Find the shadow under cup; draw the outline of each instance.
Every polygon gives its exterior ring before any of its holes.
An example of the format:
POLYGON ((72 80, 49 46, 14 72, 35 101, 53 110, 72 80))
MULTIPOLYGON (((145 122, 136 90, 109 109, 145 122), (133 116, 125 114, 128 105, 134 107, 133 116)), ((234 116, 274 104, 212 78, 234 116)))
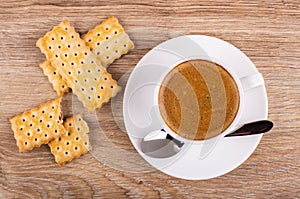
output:
POLYGON ((229 72, 220 65, 213 62, 199 59, 195 59, 181 63, 169 71, 162 81, 158 95, 158 103, 161 116, 168 127, 177 135, 188 140, 204 140, 212 138, 221 134, 230 126, 236 117, 240 106, 240 96, 238 87, 234 79, 229 72))

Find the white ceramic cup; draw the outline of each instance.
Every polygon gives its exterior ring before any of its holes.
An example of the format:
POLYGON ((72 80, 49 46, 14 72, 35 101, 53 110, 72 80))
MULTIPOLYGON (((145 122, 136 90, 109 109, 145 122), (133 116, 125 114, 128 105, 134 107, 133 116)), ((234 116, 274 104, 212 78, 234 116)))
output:
MULTIPOLYGON (((259 86, 264 85, 264 79, 260 73, 256 73, 248 75, 244 77, 239 78, 231 67, 221 60, 211 57, 207 57, 199 55, 190 57, 182 58, 173 63, 173 64, 165 67, 169 68, 166 70, 162 70, 162 74, 158 83, 160 86, 166 75, 175 67, 181 63, 192 60, 204 60, 208 61, 213 62, 221 66, 230 73, 234 80, 238 88, 239 94, 239 108, 234 120, 229 126, 229 127, 220 134, 214 137, 208 139, 202 140, 191 140, 183 137, 171 130, 165 122, 160 114, 158 119, 162 125, 164 130, 173 137, 182 142, 187 143, 191 142, 200 144, 208 141, 214 143, 219 139, 232 132, 239 127, 243 125, 240 121, 241 116, 244 108, 244 93, 250 90, 259 86)), ((160 87, 159 85, 155 91, 154 99, 156 107, 159 107, 158 103, 158 95, 160 87)))

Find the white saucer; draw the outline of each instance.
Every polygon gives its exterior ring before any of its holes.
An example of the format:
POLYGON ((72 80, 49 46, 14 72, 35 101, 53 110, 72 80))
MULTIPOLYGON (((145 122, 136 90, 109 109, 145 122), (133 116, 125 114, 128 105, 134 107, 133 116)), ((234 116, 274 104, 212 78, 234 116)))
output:
MULTIPOLYGON (((199 155, 203 145, 195 142, 184 148, 176 155, 170 158, 162 159, 151 158, 142 153, 140 149, 141 140, 151 131, 162 128, 164 125, 155 118, 159 118, 159 111, 156 102, 156 91, 159 87, 159 83, 168 71, 170 67, 174 67, 181 62, 187 59, 200 58, 212 60, 230 66, 239 78, 258 73, 257 69, 247 56, 231 44, 219 39, 213 37, 198 35, 177 37, 162 43, 154 48, 141 59, 132 73, 127 83, 123 103, 123 110, 125 126, 129 137, 132 143, 138 152, 146 161, 157 169, 169 175, 184 179, 197 180, 213 178, 228 173, 243 163, 253 152, 261 140, 262 135, 257 135, 221 138, 210 153, 203 158, 199 155)), ((244 92, 244 105, 241 117, 240 122, 245 123, 257 120, 267 119, 268 107, 266 90, 264 85, 263 85, 244 92)))

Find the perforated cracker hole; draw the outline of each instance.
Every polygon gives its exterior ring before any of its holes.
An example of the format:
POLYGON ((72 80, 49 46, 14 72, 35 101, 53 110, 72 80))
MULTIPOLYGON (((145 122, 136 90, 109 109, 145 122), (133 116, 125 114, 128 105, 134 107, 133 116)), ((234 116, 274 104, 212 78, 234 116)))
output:
POLYGON ((109 49, 109 46, 106 46, 106 49, 109 49))
POLYGON ((83 91, 84 91, 84 88, 80 89, 83 91))
POLYGON ((30 136, 31 135, 29 131, 27 134, 27 136, 30 136))
POLYGON ((52 36, 52 40, 55 40, 54 36, 53 38, 52 36))
POLYGON ((99 47, 100 43, 100 42, 98 42, 97 44, 99 47))
POLYGON ((102 35, 99 33, 97 33, 98 38, 100 36, 102 35))
POLYGON ((95 81, 97 81, 97 78, 94 78, 95 81))
POLYGON ((96 71, 101 72, 101 70, 99 69, 96 71))
POLYGON ((62 46, 58 45, 58 48, 61 49, 61 47, 62 46))
POLYGON ((40 132, 40 129, 37 129, 37 132, 40 132))
POLYGON ((54 116, 50 115, 49 118, 52 118, 54 116))
POLYGON ((58 58, 58 55, 56 53, 55 57, 58 58))
POLYGON ((32 117, 34 118, 35 116, 33 113, 32 117))
POLYGON ((77 56, 77 53, 74 53, 74 56, 77 56))
POLYGON ((114 33, 117 34, 119 32, 115 31, 114 33))
POLYGON ((58 141, 61 141, 61 138, 58 138, 58 141))
POLYGON ((55 70, 53 73, 55 76, 57 74, 55 70))
POLYGON ((99 100, 100 98, 102 97, 98 95, 99 96, 97 96, 99 100))
POLYGON ((62 67, 63 66, 66 64, 62 63, 62 67))
POLYGON ((71 65, 74 66, 74 62, 71 62, 71 65))
POLYGON ((78 121, 81 121, 81 118, 79 118, 78 121))
POLYGON ((87 55, 87 52, 85 52, 84 55, 87 55))
POLYGON ((66 28, 65 26, 65 30, 68 30, 67 26, 66 28))
POLYGON ((25 122, 25 119, 22 119, 23 122, 25 122))
POLYGON ((45 134, 44 133, 44 137, 47 137, 49 135, 45 134))
POLYGON ((84 61, 81 61, 81 64, 84 64, 84 61))
POLYGON ((76 137, 77 142, 79 139, 79 137, 76 137))
POLYGON ((118 52, 118 50, 115 50, 116 55, 118 52))
POLYGON ((33 126, 33 124, 30 124, 30 126, 33 126))
POLYGON ((107 79, 105 76, 104 78, 105 82, 107 79))
POLYGON ((71 37, 73 40, 74 36, 74 35, 72 35, 71 37))
POLYGON ((94 89, 92 86, 91 88, 92 92, 94 89))
POLYGON ((107 40, 110 38, 107 36, 106 39, 107 40))
POLYGON ((88 99, 91 100, 91 98, 92 97, 88 96, 88 99))
POLYGON ((47 127, 50 128, 50 126, 51 125, 47 124, 47 127))
POLYGON ((90 73, 91 71, 89 68, 87 72, 90 73))
POLYGON ((25 142, 25 146, 26 145, 29 143, 25 142))
POLYGON ((78 83, 78 80, 75 80, 75 83, 78 83))
POLYGON ((63 90, 65 87, 65 85, 62 85, 63 90))
POLYGON ((55 109, 55 106, 52 106, 52 109, 55 109))
POLYGON ((104 87, 102 86, 99 88, 104 89, 104 87))
POLYGON ((125 44, 122 46, 127 47, 127 45, 125 44))
POLYGON ((49 47, 50 51, 52 48, 50 45, 49 47))
POLYGON ((72 123, 69 123, 69 126, 72 126, 72 123))
POLYGON ((68 54, 63 55, 66 57, 68 57, 68 54))
POLYGON ((107 56, 106 59, 109 59, 109 56, 107 56))
POLYGON ((60 147, 55 148, 58 150, 60 150, 60 147))
POLYGON ((67 142, 66 141, 66 145, 69 145, 71 143, 67 142))
POLYGON ((82 45, 78 44, 77 46, 80 47, 82 45))
POLYGON ((78 147, 74 147, 75 150, 78 150, 78 147))
POLYGON ((21 132, 23 129, 24 128, 20 128, 21 132))
POLYGON ((87 145, 87 142, 84 142, 84 145, 87 145))
POLYGON ((91 42, 93 40, 89 39, 88 38, 88 42, 91 42))
POLYGON ((80 128, 77 128, 78 131, 80 131, 80 128))
POLYGON ((36 139, 35 137, 34 141, 38 141, 37 137, 36 139))
POLYGON ((40 120, 40 124, 41 123, 44 121, 40 120))
POLYGON ((112 84, 111 87, 112 88, 113 88, 112 84))
POLYGON ((109 30, 108 26, 107 28, 106 26, 106 30, 109 30))
POLYGON ((97 55, 100 55, 100 52, 97 52, 97 55))
POLYGON ((69 131, 67 135, 70 136, 71 134, 69 131))
POLYGON ((68 155, 68 152, 66 150, 65 155, 68 155))
POLYGON ((55 130, 54 132, 57 133, 59 131, 55 130))
POLYGON ((71 75, 71 71, 68 71, 68 74, 71 75))

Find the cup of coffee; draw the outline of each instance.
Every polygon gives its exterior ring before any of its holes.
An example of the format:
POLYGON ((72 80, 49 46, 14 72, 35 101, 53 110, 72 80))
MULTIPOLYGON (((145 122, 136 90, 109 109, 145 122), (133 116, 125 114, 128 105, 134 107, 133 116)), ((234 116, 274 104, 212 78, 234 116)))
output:
POLYGON ((230 66, 212 60, 208 60, 201 58, 194 58, 189 60, 182 60, 174 66, 169 67, 169 69, 161 80, 159 89, 157 91, 156 98, 161 118, 160 119, 164 125, 165 130, 174 137, 185 142, 193 141, 194 142, 199 142, 227 135, 240 125, 239 120, 243 110, 244 102, 244 92, 258 86, 264 83, 261 73, 257 73, 240 78, 238 78, 230 66))

